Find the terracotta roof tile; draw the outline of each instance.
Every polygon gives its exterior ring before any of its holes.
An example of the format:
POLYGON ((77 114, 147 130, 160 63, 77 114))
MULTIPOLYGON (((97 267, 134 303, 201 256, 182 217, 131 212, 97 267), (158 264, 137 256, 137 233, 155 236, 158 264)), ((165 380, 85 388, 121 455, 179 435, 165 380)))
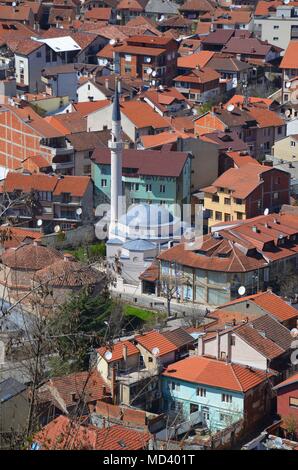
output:
MULTIPOLYGON (((293 384, 297 384, 298 382, 298 373, 296 373, 292 375, 285 380, 280 383, 274 387, 274 390, 278 390, 293 384)), ((298 451, 298 448, 297 449, 298 451)))
POLYGON ((110 389, 97 370, 93 370, 90 374, 88 371, 78 372, 59 377, 53 377, 38 389, 39 401, 51 399, 55 399, 59 403, 61 408, 65 412, 66 408, 75 405, 78 399, 82 399, 86 403, 97 401, 106 398, 110 395, 110 389), (48 392, 45 396, 44 392, 48 392))
MULTIPOLYGON (((185 152, 180 152, 160 150, 146 150, 124 149, 123 154, 123 162, 122 167, 125 172, 125 168, 134 168, 136 174, 140 175, 161 176, 168 176, 177 177, 180 175, 189 155, 185 152)), ((111 163, 111 157, 109 149, 102 149, 96 148, 91 158, 98 163, 108 165, 111 163)))
POLYGON ((122 360, 124 357, 124 350, 126 347, 127 356, 136 355, 140 354, 139 350, 137 348, 134 344, 127 340, 123 341, 120 341, 116 343, 115 343, 110 347, 102 347, 98 349, 97 350, 98 354, 108 362, 112 362, 122 360), (112 353, 112 358, 108 360, 105 359, 104 356, 107 351, 111 351, 112 353))
POLYGON ((152 352, 153 348, 158 348, 159 352, 158 357, 162 356, 176 350, 177 346, 173 342, 169 340, 162 334, 156 331, 152 331, 135 337, 135 340, 148 351, 152 352))
POLYGON ((254 328, 252 323, 245 325, 236 328, 234 333, 242 338, 242 339, 267 358, 271 360, 284 354, 285 350, 268 338, 263 336, 260 330, 254 328))
POLYGON ((215 53, 211 51, 199 51, 199 52, 192 54, 188 56, 180 57, 178 57, 177 64, 178 68, 188 68, 192 69, 197 67, 197 66, 201 68, 205 67, 211 59, 215 53))
POLYGON ((102 8, 104 7, 99 8, 95 7, 90 10, 87 10, 84 15, 84 19, 87 19, 103 21, 107 21, 110 19, 112 10, 111 8, 102 8))
POLYGON ((98 110, 106 107, 110 105, 110 100, 98 100, 100 101, 80 102, 76 103, 73 105, 76 111, 84 117, 88 116, 91 113, 98 110))
POLYGON ((34 275, 34 281, 56 287, 61 286, 69 288, 92 286, 100 283, 102 279, 100 272, 80 262, 68 259, 64 259, 56 261, 40 270, 34 275))
POLYGON ((56 261, 58 261, 63 257, 58 251, 53 248, 38 245, 34 244, 27 244, 21 245, 16 248, 9 248, 6 252, 2 254, 2 263, 6 266, 17 269, 26 269, 36 271, 48 266, 56 261))
POLYGON ((221 308, 238 303, 246 302, 250 300, 251 301, 263 309, 277 319, 277 320, 282 322, 291 319, 298 318, 298 311, 293 307, 286 302, 280 297, 273 293, 269 291, 265 292, 261 292, 240 298, 226 304, 221 307, 221 308))
POLYGON ((38 443, 43 450, 135 450, 142 450, 147 448, 150 435, 146 432, 142 432, 129 429, 124 426, 117 425, 106 428, 100 429, 94 426, 82 426, 77 421, 71 420, 67 416, 60 415, 43 428, 34 436, 33 441, 38 443))
POLYGON ((225 362, 198 356, 192 356, 168 366, 166 371, 162 375, 167 377, 171 377, 202 385, 206 385, 232 391, 245 392, 255 387, 263 382, 268 378, 268 374, 262 371, 235 364, 228 364, 225 362))

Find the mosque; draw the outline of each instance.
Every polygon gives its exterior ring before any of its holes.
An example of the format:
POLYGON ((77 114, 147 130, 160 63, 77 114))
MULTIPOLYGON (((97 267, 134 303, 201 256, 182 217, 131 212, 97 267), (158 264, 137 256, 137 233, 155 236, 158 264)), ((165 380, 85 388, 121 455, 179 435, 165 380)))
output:
POLYGON ((121 115, 119 99, 119 87, 116 85, 113 105, 111 138, 109 142, 109 146, 111 153, 111 187, 109 236, 106 244, 108 265, 115 267, 115 260, 117 260, 117 281, 115 289, 120 292, 140 294, 144 292, 151 293, 156 292, 156 285, 155 281, 158 277, 158 268, 155 260, 160 251, 168 248, 181 239, 181 237, 187 228, 186 224, 166 205, 154 204, 135 204, 129 207, 127 211, 123 209, 122 164, 122 156, 123 148, 121 122, 121 115))

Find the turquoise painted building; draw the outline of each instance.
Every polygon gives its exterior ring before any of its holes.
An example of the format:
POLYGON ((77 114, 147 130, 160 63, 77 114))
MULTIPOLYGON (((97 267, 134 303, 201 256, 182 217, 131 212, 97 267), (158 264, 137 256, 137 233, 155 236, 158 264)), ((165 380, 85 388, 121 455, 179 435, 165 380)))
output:
MULTIPOLYGON (((150 203, 161 204, 173 204, 177 203, 180 205, 190 203, 191 156, 189 153, 164 150, 159 151, 149 150, 145 150, 125 149, 123 152, 122 171, 123 193, 126 197, 128 204, 150 203)), ((110 150, 103 148, 97 148, 92 155, 92 160, 91 173, 95 188, 97 203, 110 201, 111 179, 111 161, 110 150)))
POLYGON ((192 356, 170 365, 162 375, 163 411, 168 414, 180 412, 184 420, 189 420, 193 413, 202 412, 202 422, 212 431, 222 430, 238 420, 246 419, 252 396, 254 400, 254 393, 259 394, 258 387, 262 387, 266 381, 266 374, 262 371, 256 371, 237 364, 232 364, 200 356, 192 356))

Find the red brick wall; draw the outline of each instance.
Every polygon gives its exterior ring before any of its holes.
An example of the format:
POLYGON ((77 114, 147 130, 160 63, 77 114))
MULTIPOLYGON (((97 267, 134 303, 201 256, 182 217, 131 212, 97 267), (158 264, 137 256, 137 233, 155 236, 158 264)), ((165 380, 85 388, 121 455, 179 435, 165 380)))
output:
POLYGON ((290 397, 294 397, 294 398, 298 399, 298 385, 297 383, 295 384, 289 385, 277 391, 278 396, 277 397, 277 413, 283 418, 288 417, 286 416, 292 415, 296 417, 297 423, 296 433, 298 433, 298 406, 297 408, 290 406, 289 405, 289 401, 290 397))
POLYGON ((28 125, 21 120, 10 110, 0 112, 0 166, 4 166, 13 170, 22 167, 21 161, 33 155, 42 155, 46 157, 49 162, 51 162, 50 152, 43 148, 41 148, 39 143, 41 137, 28 125))

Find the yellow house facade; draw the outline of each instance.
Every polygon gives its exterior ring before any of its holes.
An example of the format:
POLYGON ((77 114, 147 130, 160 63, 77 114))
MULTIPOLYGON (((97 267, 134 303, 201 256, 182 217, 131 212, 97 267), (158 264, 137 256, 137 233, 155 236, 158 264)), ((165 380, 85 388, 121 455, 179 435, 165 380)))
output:
POLYGON ((272 148, 272 152, 275 158, 279 158, 282 160, 291 162, 298 161, 298 135, 291 135, 286 137, 275 142, 275 143, 272 148))
POLYGON ((221 188, 216 191, 210 188, 210 192, 208 192, 208 188, 204 188, 204 207, 209 213, 208 228, 212 227, 212 226, 221 222, 227 222, 235 220, 246 220, 246 202, 245 200, 233 197, 233 191, 229 190, 230 189, 221 188))

